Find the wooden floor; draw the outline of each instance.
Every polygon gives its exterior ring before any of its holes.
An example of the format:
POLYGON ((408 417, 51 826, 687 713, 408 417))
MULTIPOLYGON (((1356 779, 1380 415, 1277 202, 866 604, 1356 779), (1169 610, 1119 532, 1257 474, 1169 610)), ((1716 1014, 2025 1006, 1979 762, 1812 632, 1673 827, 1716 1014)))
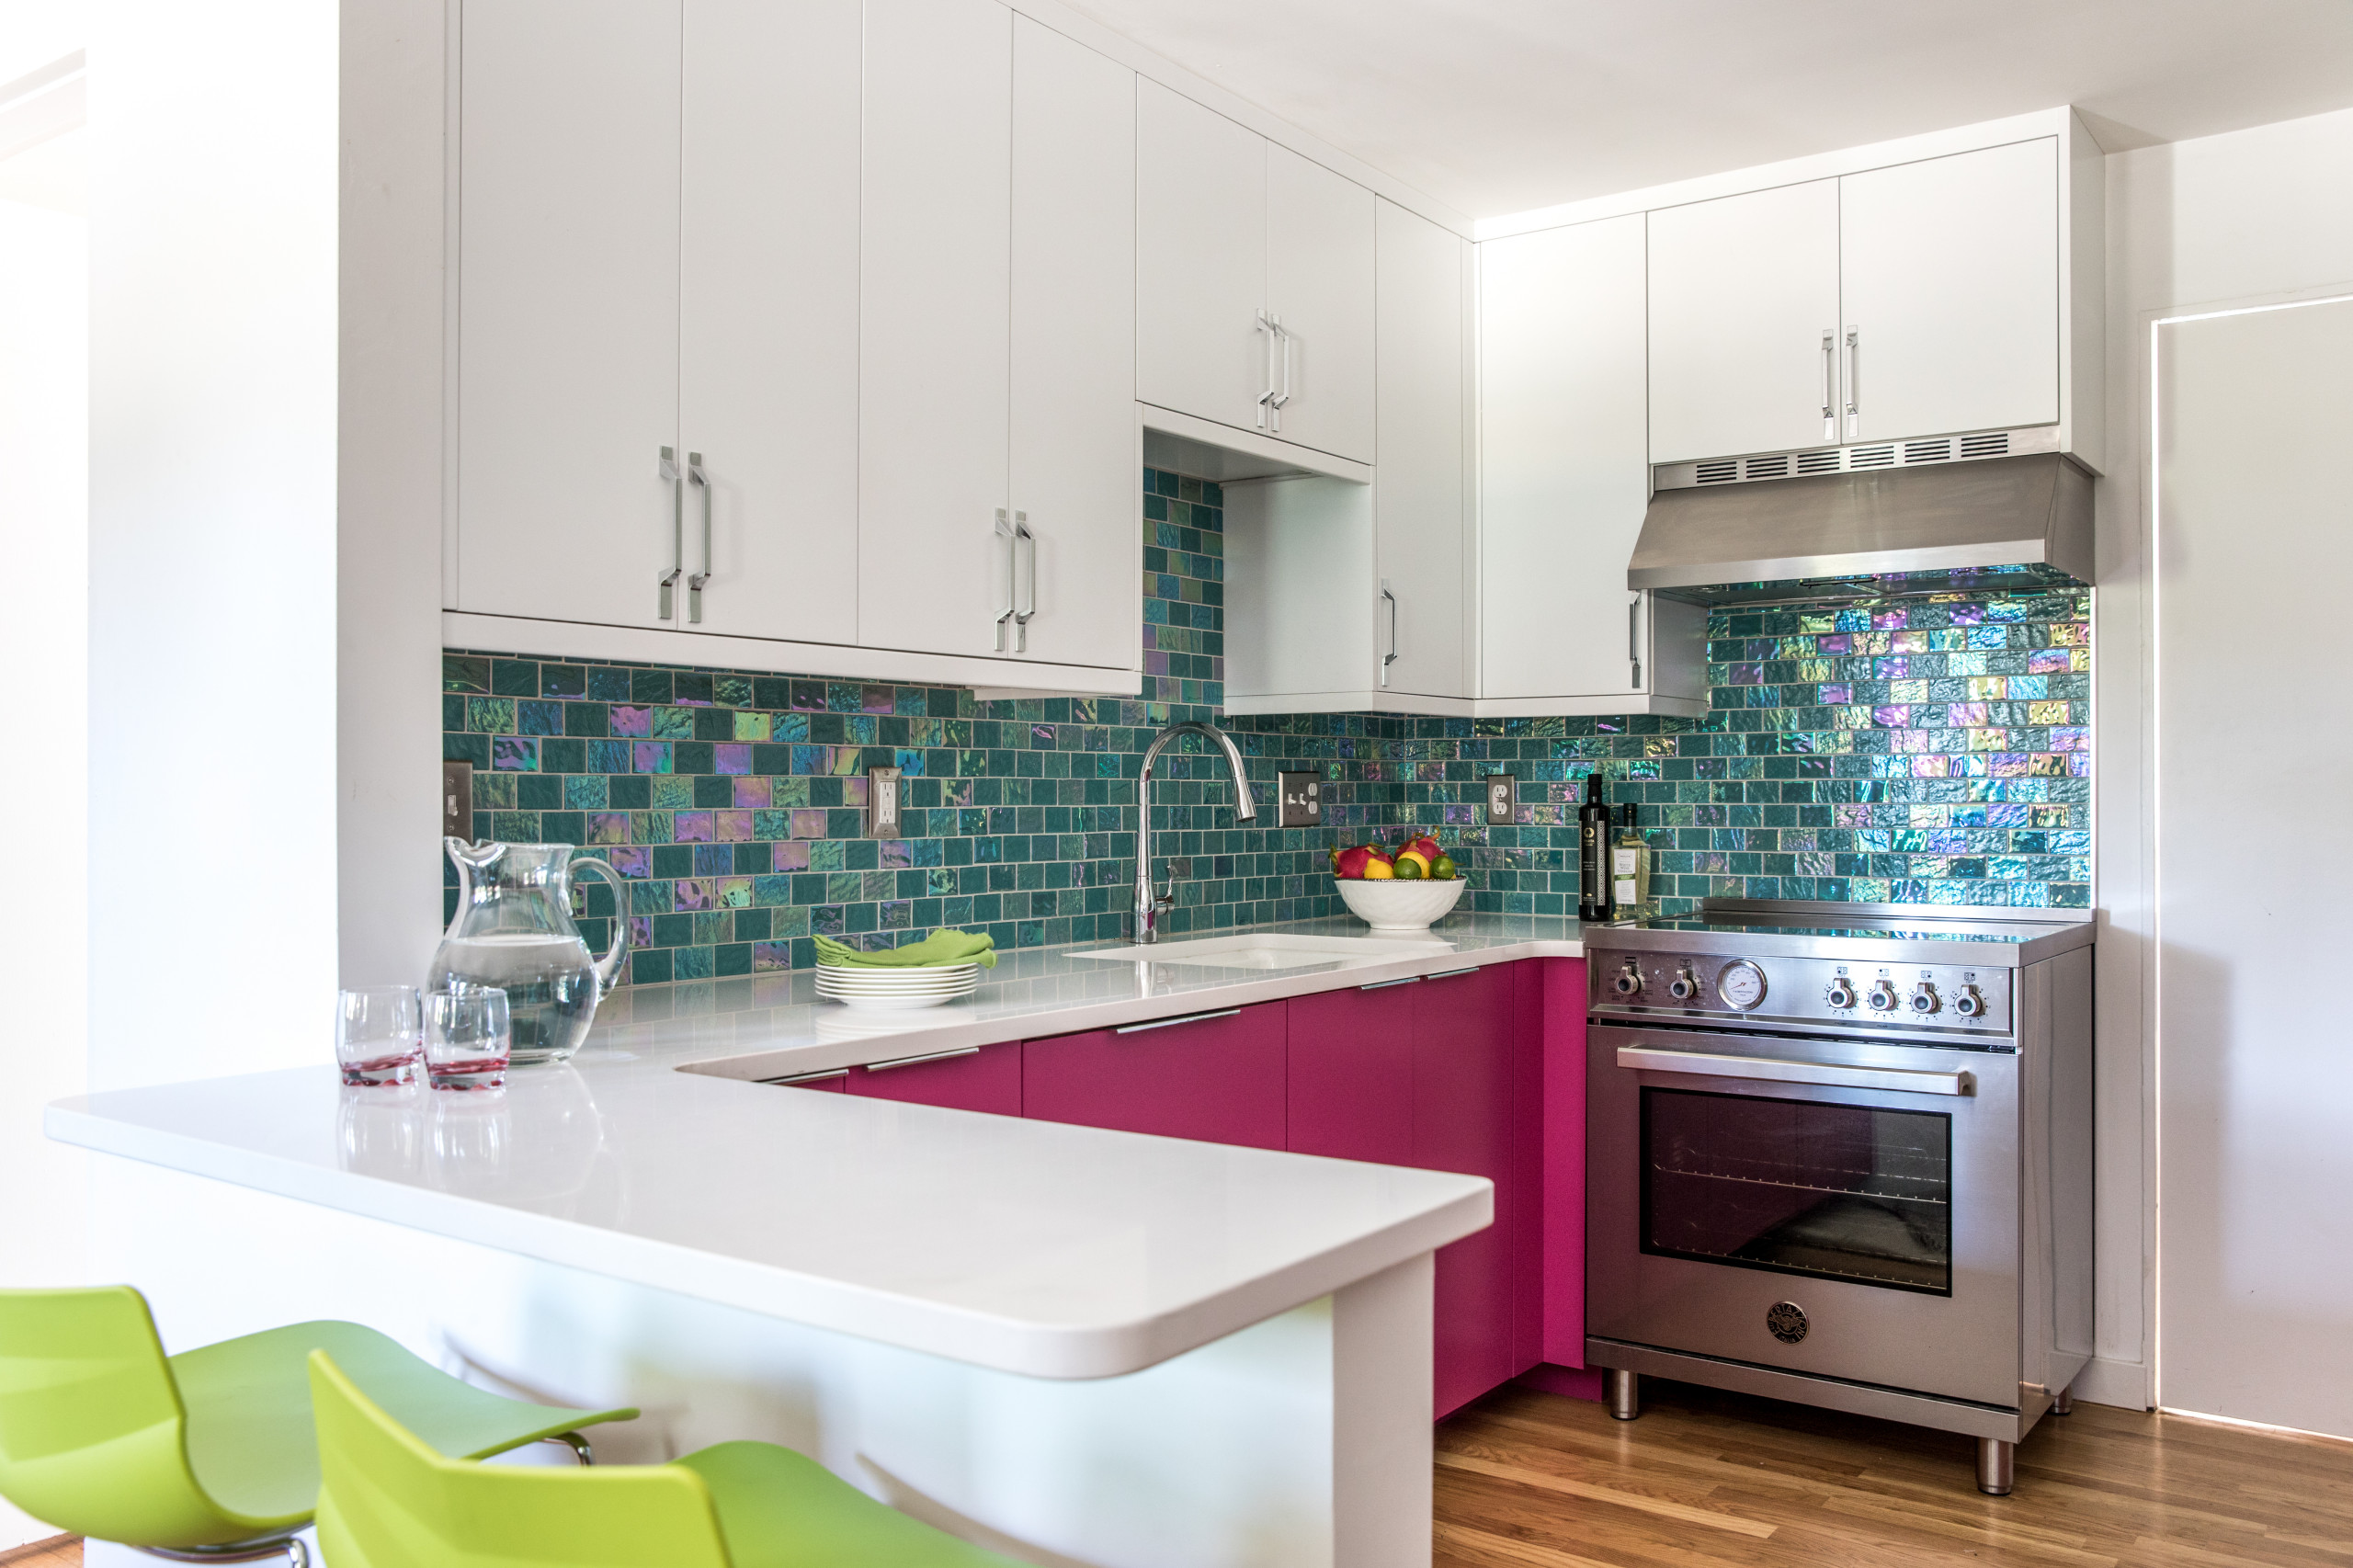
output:
POLYGON ((1645 1379, 1641 1418, 1613 1423, 1600 1404, 1518 1389, 1500 1390, 1439 1426, 1436 1501, 1438 1568, 1772 1567, 1904 1568, 1937 1563, 1998 1568, 2104 1568, 2107 1564, 2353 1568, 2353 1443, 2284 1436, 2080 1403, 2069 1417, 2046 1417, 2018 1450, 2014 1494, 1994 1499, 1974 1490, 1972 1439, 1645 1379))
POLYGON ((0 1563, 8 1568, 80 1568, 83 1553, 78 1539, 62 1539, 56 1541, 43 1542, 7 1551, 0 1551, 0 1563))

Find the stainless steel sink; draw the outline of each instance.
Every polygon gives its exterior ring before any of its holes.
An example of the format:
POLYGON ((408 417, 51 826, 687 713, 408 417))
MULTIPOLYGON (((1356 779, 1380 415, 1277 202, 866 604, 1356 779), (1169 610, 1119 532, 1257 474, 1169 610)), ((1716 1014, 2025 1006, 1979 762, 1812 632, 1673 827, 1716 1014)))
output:
POLYGON ((1165 941, 1153 944, 1074 951, 1072 957, 1124 962, 1174 964, 1274 971, 1335 964, 1368 964, 1392 959, 1450 950, 1450 944, 1437 938, 1424 940, 1260 933, 1165 941))

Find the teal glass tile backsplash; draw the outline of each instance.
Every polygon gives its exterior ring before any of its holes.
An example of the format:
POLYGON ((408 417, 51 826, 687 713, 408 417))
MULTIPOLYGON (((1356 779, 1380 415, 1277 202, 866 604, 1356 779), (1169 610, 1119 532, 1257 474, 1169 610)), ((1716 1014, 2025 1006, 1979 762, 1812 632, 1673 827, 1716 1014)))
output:
POLYGON ((989 930, 1005 948, 1122 938, 1131 898, 1136 777, 1145 744, 1169 721, 1211 718, 1234 734, 1268 822, 1279 770, 1315 769, 1328 779, 1324 827, 1235 829, 1221 766, 1187 743, 1154 786, 1155 845, 1192 862, 1170 926, 1178 932, 1343 913, 1327 874, 1328 846, 1431 826, 1472 878, 1471 907, 1509 913, 1574 913, 1574 804, 1587 773, 1603 770, 1613 800, 1633 799, 1656 853, 1654 887, 1671 913, 1711 894, 2025 905, 2089 903, 2088 594, 1919 600, 1853 608, 1718 613, 1709 619, 1710 717, 1468 721, 1358 714, 1222 717, 1222 495, 1215 483, 1147 469, 1144 475, 1144 675, 1135 699, 975 700, 969 690, 718 670, 555 661, 454 649, 444 655, 444 756, 473 763, 477 836, 581 845, 611 862, 630 890, 625 913, 599 881, 587 885, 585 936, 600 948, 618 915, 631 920, 631 980, 646 983, 811 965, 815 934, 890 946, 946 924, 989 930), (905 838, 865 837, 865 769, 895 765, 907 776, 905 838), (1480 822, 1481 778, 1501 770, 1520 778, 1519 823, 1489 830, 1480 822))

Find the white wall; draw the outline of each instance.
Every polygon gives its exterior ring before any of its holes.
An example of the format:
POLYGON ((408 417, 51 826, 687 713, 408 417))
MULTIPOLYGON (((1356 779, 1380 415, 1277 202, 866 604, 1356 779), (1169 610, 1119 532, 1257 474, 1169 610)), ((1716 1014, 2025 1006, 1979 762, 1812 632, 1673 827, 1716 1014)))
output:
MULTIPOLYGON (((2110 156, 2109 160, 2109 474, 2100 488, 2100 556, 2095 679, 2099 902, 2105 913, 2099 952, 2099 1357, 2078 1390, 2112 1403, 2171 1403, 2160 1381, 2154 1296, 2157 1181, 2154 840, 2153 615, 2146 482, 2150 460, 2149 323, 2161 314, 2338 290, 2353 279, 2353 209, 2338 194, 2353 187, 2353 110, 2110 156)), ((2246 1171, 2177 1166, 2168 1155, 2163 1183, 2177 1191, 2240 1178, 2246 1171)), ((2353 1255, 2340 1245, 2329 1254, 2342 1272, 2341 1300, 2353 1300, 2353 1255)), ((2259 635, 2265 595, 2250 583, 2245 607, 2249 635, 2259 635)), ((2165 1337, 2218 1332, 2217 1325, 2166 1320, 2165 1337)), ((2231 1415, 2285 1423, 2258 1398, 2231 1415)), ((2274 681, 2325 680, 2327 672, 2281 667, 2274 681)), ((2324 713, 2329 690, 2315 685, 2307 711, 2324 713)), ((2293 841, 2258 829, 2258 835, 2284 853, 2293 841)), ((2280 1247, 2326 1245, 2313 1238, 2278 1238, 2280 1247)))

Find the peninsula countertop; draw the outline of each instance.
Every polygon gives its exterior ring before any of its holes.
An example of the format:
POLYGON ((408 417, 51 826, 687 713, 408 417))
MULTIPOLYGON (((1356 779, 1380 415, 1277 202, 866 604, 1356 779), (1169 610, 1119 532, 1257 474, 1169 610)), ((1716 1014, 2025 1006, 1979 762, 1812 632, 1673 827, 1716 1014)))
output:
MULTIPOLYGON (((1493 1187, 1483 1179, 843 1096, 782 1091, 752 1080, 1103 1027, 1531 957, 1581 955, 1576 925, 1545 917, 1455 916, 1413 949, 1269 971, 1179 963, 1178 940, 1146 962, 1086 959, 1079 948, 1007 953, 972 999, 894 1018, 817 1002, 807 972, 624 989, 607 1001, 588 1045, 572 1064, 516 1070, 504 1092, 466 1094, 343 1086, 332 1064, 72 1097, 49 1108, 48 1132, 64 1142, 804 1324, 1029 1376, 1090 1379, 1137 1370, 1322 1296, 1483 1228, 1493 1220, 1493 1187)), ((1298 936, 1365 936, 1353 921, 1259 928, 1298 936)))

